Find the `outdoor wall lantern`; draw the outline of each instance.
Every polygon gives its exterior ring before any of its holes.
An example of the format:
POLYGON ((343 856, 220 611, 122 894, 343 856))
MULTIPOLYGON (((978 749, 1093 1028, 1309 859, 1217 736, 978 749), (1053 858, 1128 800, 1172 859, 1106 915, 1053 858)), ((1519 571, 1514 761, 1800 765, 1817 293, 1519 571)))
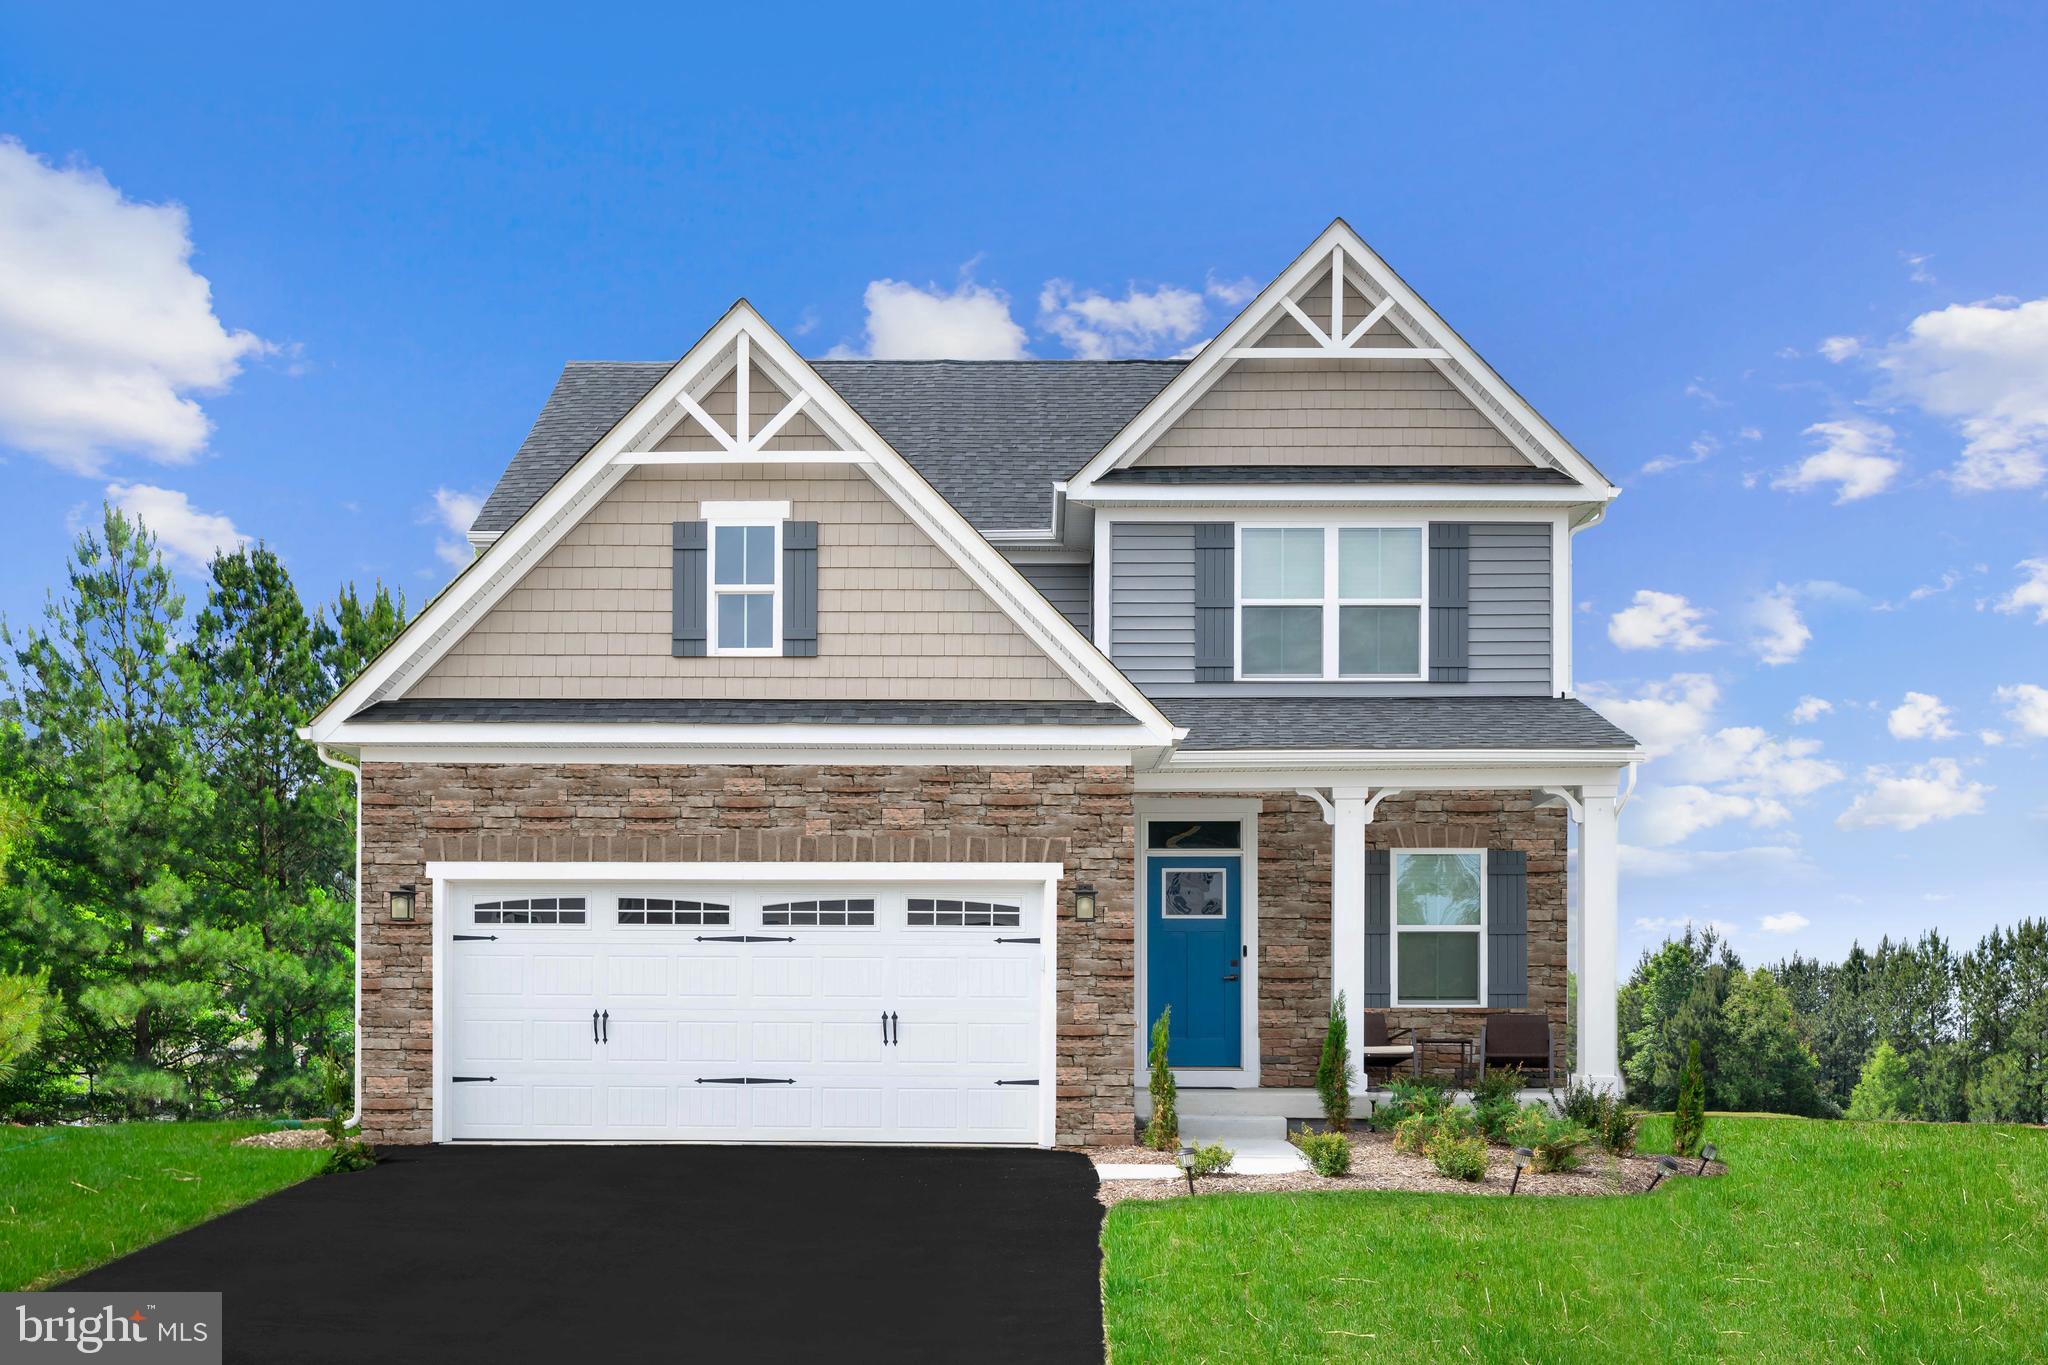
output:
POLYGON ((1675 1174, 1680 1168, 1679 1163, 1669 1155, 1658 1157, 1656 1164, 1657 1169, 1648 1190, 1653 1191, 1665 1176, 1675 1174))
POLYGON ((394 921, 412 921, 414 917, 416 898, 416 887, 412 884, 405 884, 394 889, 390 896, 390 918, 394 921))
POLYGON ((1096 890, 1091 884, 1081 884, 1076 886, 1074 894, 1074 916, 1077 921, 1093 921, 1096 917, 1096 890))
POLYGON ((1516 1192, 1520 1176, 1524 1170, 1530 1166, 1533 1160, 1532 1148, 1518 1147, 1512 1151, 1512 1160, 1514 1168, 1514 1174, 1511 1182, 1510 1197, 1516 1192))
POLYGON ((1700 1163, 1695 1175, 1703 1175, 1708 1163, 1717 1159, 1718 1155, 1717 1145, 1710 1142, 1703 1145, 1700 1155, 1700 1163))
POLYGON ((1194 1175, 1196 1160, 1196 1149, 1192 1143, 1184 1140, 1181 1144, 1177 1157, 1177 1163, 1182 1170, 1187 1181, 1190 1196, 1195 1194, 1194 1175))

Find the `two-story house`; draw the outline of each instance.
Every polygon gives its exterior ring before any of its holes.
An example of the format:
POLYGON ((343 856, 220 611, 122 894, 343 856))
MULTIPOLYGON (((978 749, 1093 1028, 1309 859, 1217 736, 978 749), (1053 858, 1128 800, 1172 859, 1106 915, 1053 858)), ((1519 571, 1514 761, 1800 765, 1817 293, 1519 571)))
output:
POLYGON ((1493 1011, 1540 1012, 1565 1034, 1568 956, 1578 969, 1576 1072, 1615 1084, 1616 810, 1638 746, 1573 695, 1572 543, 1618 492, 1339 220, 1188 362, 807 361, 742 301, 673 363, 571 363, 473 526, 476 558, 304 732, 333 761, 361 765, 360 1105, 374 1140, 671 1139, 1121 1144, 1142 1104, 1147 1026, 1170 1008, 1172 1064, 1182 1086, 1227 1093, 1242 1113, 1313 1116, 1311 1083, 1333 998, 1342 993, 1355 1044, 1373 1015, 1426 1040, 1430 1067, 1453 1066, 1493 1011))

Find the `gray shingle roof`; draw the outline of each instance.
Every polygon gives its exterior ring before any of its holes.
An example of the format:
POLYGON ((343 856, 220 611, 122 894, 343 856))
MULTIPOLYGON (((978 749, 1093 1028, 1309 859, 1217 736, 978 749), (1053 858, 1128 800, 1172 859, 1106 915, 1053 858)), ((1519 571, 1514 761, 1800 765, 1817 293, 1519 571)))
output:
POLYGON ((1155 698, 1156 705, 1177 725, 1189 729, 1181 750, 1286 749, 1632 749, 1637 741, 1578 699, 1549 697, 1283 698, 1233 697, 1155 698))
POLYGON ((1572 476, 1558 469, 1533 466, 1484 466, 1462 467, 1416 466, 1148 466, 1140 465, 1106 471, 1096 481, 1106 484, 1163 485, 1220 485, 1290 483, 1346 484, 1351 483, 1393 483, 1497 485, 1543 483, 1573 484, 1572 476))
MULTIPOLYGON (((852 361, 815 361, 818 373, 979 530, 1030 529, 1051 525, 1053 483, 1071 476, 1184 367, 1181 361, 852 361)), ((481 533, 506 530, 671 368, 668 363, 572 362, 565 369, 547 403, 472 526, 481 533)))
POLYGON ((351 717, 357 722, 411 722, 558 723, 599 722, 728 725, 765 724, 924 724, 947 725, 1020 724, 1112 725, 1135 722, 1120 706, 1104 703, 1042 703, 899 701, 660 699, 632 700, 562 699, 404 699, 374 703, 351 717))

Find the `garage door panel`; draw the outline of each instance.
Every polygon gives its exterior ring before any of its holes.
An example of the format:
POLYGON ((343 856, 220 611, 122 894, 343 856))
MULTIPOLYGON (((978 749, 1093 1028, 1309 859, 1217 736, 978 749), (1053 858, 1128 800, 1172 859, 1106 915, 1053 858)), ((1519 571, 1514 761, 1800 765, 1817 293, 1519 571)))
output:
POLYGON ((820 1094, 822 1127, 832 1136, 853 1136, 878 1134, 884 1130, 886 1091, 880 1086, 856 1087, 835 1086, 822 1088, 820 1094))
POLYGON ((622 1019, 615 1017, 606 1026, 606 1041, 598 1050, 602 1064, 665 1063, 674 1060, 670 1048, 673 1030, 666 1021, 659 1019, 622 1019))
POLYGON ((687 1135, 712 1138, 735 1136, 741 1129, 741 1096, 735 1089, 684 1084, 677 1087, 677 1124, 687 1135))
POLYGON ((1035 1041, 1033 1028, 1025 1023, 984 1023, 966 1025, 966 1061, 977 1066, 1012 1069, 1030 1066, 1035 1041))
POLYGON ((882 1061, 885 1050, 878 1016, 856 1022, 848 1021, 825 1022, 819 1025, 819 1060, 826 1063, 872 1064, 882 1061))
POLYGON ((949 1132, 960 1126, 961 1091, 953 1086, 930 1086, 926 1087, 906 1087, 898 1090, 896 1096, 896 1125, 910 1134, 949 1132))
POLYGON ((722 1020, 718 1021, 683 1021, 676 1026, 678 1050, 677 1061, 685 1063, 719 1062, 732 1063, 739 1061, 741 1027, 736 1021, 722 1020))
POLYGON ((886 994, 888 959, 880 954, 856 956, 827 956, 820 963, 820 984, 818 993, 821 998, 836 1001, 855 999, 879 1000, 886 994))
POLYGON ((611 999, 628 998, 663 998, 670 994, 671 953, 660 949, 651 950, 635 945, 611 949, 606 956, 607 997, 611 999))
POLYGON ((517 1084, 462 1083, 454 1085, 451 1100, 457 1122, 466 1128, 501 1128, 516 1131, 530 1125, 529 1087, 517 1084))
POLYGON ((759 954, 749 962, 751 993, 756 1002, 772 1002, 778 999, 806 1004, 816 997, 816 960, 808 955, 799 956, 792 954, 759 954))
POLYGON ((527 962, 524 954, 508 955, 471 955, 458 987, 458 998, 490 999, 495 998, 522 999, 528 997, 527 962))
POLYGON ((765 1064, 804 1063, 811 1061, 813 1056, 812 1024, 808 1021, 766 1022, 754 1022, 749 1028, 750 1054, 752 1060, 765 1064))
POLYGON ((896 1054, 894 1060, 909 1064, 950 1064, 961 1060, 960 1027, 952 1022, 913 1016, 906 1024, 899 1022, 898 1041, 891 1050, 896 1054))
POLYGON ((766 1130, 784 1130, 783 1136, 808 1136, 816 1126, 817 1091, 813 1086, 788 1085, 744 1086, 751 1126, 766 1130))
POLYGON ((670 1097, 674 1087, 624 1085, 614 1082, 605 1086, 606 1122, 614 1128, 643 1129, 652 1134, 670 1127, 670 1097))
POLYGON ((456 1030, 454 1059, 460 1063, 532 1060, 529 1049, 529 1038, 532 1025, 529 1020, 484 1018, 465 1021, 456 1030))
POLYGON ((743 964, 736 956, 722 954, 706 956, 686 955, 679 958, 676 965, 676 995, 682 1003, 725 1003, 740 996, 743 964))
POLYGON ((1037 1093, 1033 1087, 989 1087, 984 1089, 974 1089, 963 1092, 962 1127, 968 1131, 992 1140, 1002 1140, 996 1135, 1030 1130, 1037 1093))
POLYGON ((596 955, 592 953, 574 953, 534 952, 529 959, 529 979, 525 991, 531 997, 543 999, 551 997, 587 998, 594 994, 596 977, 596 955))
POLYGON ((587 1063, 593 1060, 597 1048, 589 1020, 580 1016, 570 1020, 535 1020, 529 1026, 533 1061, 545 1063, 587 1063))
POLYGON ((966 964, 963 992, 971 1000, 1029 1001, 1033 998, 1038 960, 1034 955, 1030 957, 1015 956, 972 958, 966 964))
POLYGON ((901 997, 924 999, 948 998, 959 995, 963 961, 958 956, 947 954, 942 956, 900 958, 894 965, 893 993, 901 997))
POLYGON ((532 1122, 539 1129, 576 1132, 587 1131, 595 1121, 597 1109, 597 1087, 590 1084, 537 1084, 526 1088, 530 1098, 532 1122))

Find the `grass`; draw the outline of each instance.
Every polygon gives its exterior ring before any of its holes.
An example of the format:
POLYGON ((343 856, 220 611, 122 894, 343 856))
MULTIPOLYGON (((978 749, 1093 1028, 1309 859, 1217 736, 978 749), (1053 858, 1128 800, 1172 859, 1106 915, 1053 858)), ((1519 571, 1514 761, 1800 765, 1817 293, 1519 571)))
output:
POLYGON ((0 1291, 44 1288, 315 1174, 326 1157, 325 1150, 236 1149, 231 1141, 270 1126, 260 1122, 135 1123, 86 1128, 0 1127, 0 1291))
MULTIPOLYGON (((1522 1199, 1381 1193, 1239 1195, 1117 1205, 1104 1226, 1106 1327, 1116 1365, 1156 1362, 1343 1360, 2015 1360, 2035 1357, 2048 1333, 2048 1132, 2011 1126, 1824 1123, 1768 1116, 1710 1115, 1706 1131, 1732 1169, 1719 1180, 1672 1179, 1649 1197, 1522 1199)), ((1644 1150, 1669 1150, 1669 1118, 1645 1121, 1644 1150)))

